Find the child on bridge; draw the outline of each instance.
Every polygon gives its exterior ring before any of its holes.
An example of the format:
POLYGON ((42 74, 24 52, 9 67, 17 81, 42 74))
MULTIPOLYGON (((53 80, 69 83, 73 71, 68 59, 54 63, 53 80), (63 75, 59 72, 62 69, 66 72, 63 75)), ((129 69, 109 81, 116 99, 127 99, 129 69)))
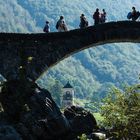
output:
POLYGON ((50 31, 49 21, 46 21, 46 23, 43 29, 43 30, 45 33, 49 33, 50 31))

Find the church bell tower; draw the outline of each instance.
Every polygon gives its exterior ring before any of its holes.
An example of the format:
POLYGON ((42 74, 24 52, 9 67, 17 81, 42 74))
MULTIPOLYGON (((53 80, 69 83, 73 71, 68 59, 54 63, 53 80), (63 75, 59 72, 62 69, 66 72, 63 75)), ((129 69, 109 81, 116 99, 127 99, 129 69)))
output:
POLYGON ((71 86, 69 82, 66 82, 68 83, 64 86, 62 92, 63 90, 62 101, 62 106, 63 108, 68 107, 74 105, 74 88, 71 86))

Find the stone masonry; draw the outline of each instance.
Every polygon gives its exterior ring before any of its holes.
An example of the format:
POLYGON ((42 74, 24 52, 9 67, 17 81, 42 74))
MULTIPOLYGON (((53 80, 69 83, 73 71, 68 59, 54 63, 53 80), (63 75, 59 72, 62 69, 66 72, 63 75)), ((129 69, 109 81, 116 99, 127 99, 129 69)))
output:
POLYGON ((24 76, 34 80, 38 79, 42 73, 46 71, 51 67, 57 63, 58 63, 63 59, 71 55, 87 48, 108 43, 126 42, 130 42, 139 43, 140 41, 140 22, 122 21, 112 22, 98 25, 89 27, 84 29, 77 29, 66 32, 60 33, 51 33, 47 34, 43 33, 32 34, 10 33, 0 33, 0 72, 5 78, 9 80, 14 79, 18 79, 21 72, 24 76))

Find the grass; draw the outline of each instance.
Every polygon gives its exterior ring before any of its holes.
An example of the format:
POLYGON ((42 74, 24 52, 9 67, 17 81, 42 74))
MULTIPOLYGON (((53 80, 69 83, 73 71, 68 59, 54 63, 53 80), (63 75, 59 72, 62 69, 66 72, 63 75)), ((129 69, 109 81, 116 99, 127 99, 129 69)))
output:
POLYGON ((101 115, 100 113, 93 113, 94 116, 98 124, 104 120, 104 119, 101 115))

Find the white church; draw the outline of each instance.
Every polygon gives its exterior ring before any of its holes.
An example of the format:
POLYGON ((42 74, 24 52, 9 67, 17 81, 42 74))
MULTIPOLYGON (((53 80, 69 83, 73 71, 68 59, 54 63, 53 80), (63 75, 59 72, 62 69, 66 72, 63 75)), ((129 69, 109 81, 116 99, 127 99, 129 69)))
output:
POLYGON ((68 81, 67 84, 63 87, 62 92, 63 92, 62 95, 62 106, 63 108, 68 107, 74 105, 74 89, 70 84, 68 81))

